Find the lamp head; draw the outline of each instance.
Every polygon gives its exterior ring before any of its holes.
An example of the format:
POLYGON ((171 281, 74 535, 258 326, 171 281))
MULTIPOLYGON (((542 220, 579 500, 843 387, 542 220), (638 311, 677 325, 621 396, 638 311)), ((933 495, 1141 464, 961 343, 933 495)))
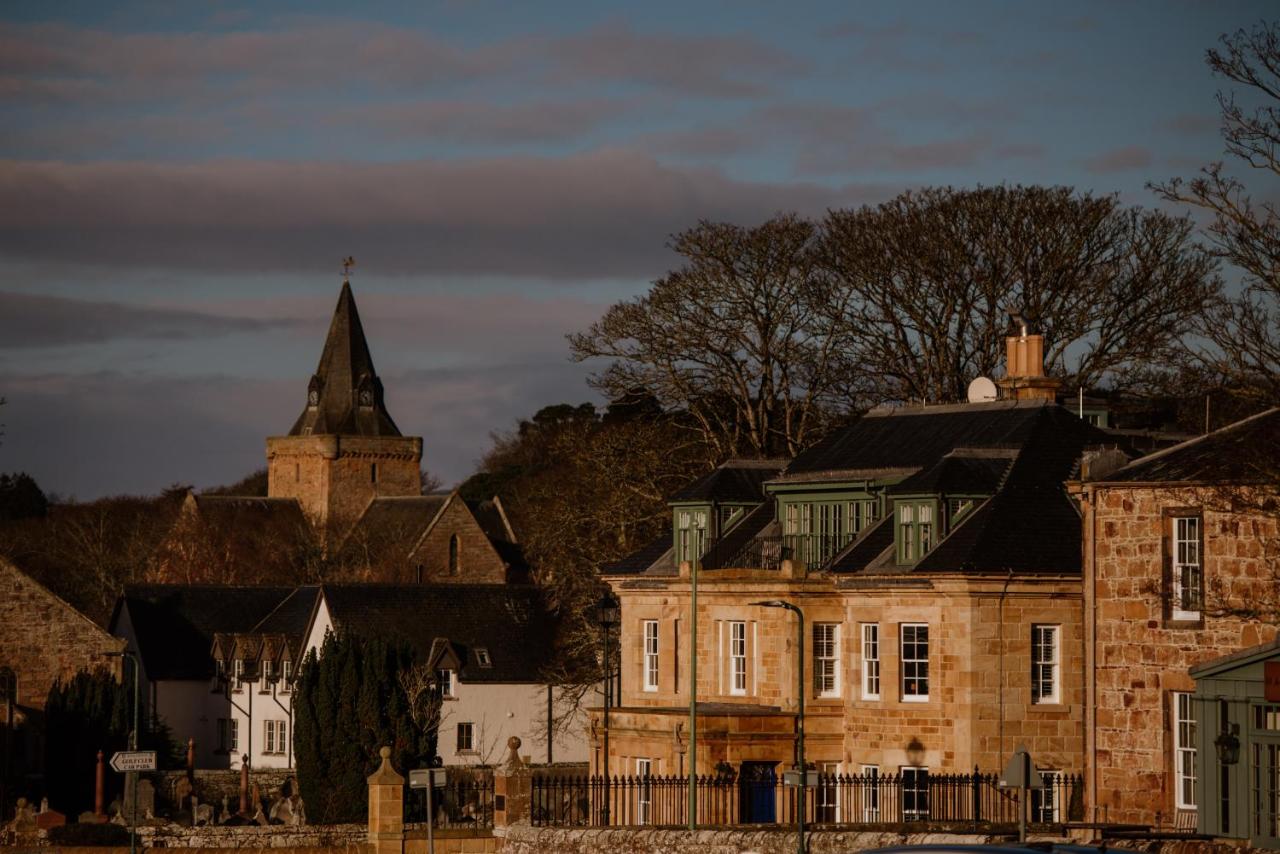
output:
POLYGON ((606 592, 597 603, 597 623, 606 630, 618 623, 620 618, 620 609, 618 601, 612 592, 606 592))

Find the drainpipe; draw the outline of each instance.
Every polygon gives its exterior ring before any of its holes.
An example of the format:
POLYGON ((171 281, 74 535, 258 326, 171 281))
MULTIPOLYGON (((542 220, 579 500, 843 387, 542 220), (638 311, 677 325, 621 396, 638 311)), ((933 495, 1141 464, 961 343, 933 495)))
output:
POLYGON ((292 699, 291 697, 289 707, 284 706, 277 697, 277 682, 273 682, 271 686, 271 698, 286 714, 288 718, 288 735, 286 751, 286 767, 291 770, 293 768, 292 761, 293 716, 292 707, 292 699))
POLYGON ((1005 683, 1004 670, 1005 650, 1003 632, 1003 608, 1008 589, 1013 577, 1013 571, 1010 567, 1001 593, 998 605, 998 706, 999 713, 998 724, 999 763, 1004 761, 1004 687, 1005 683))
POLYGON ((1099 804, 1096 733, 1097 686, 1096 681, 1097 648, 1096 627, 1097 620, 1096 605, 1096 570, 1097 507, 1098 495, 1096 487, 1086 486, 1083 496, 1084 509, 1087 514, 1089 524, 1084 526, 1083 558, 1084 570, 1083 634, 1085 641, 1085 650, 1082 678, 1084 682, 1085 704, 1084 712, 1085 720, 1084 766, 1087 777, 1086 792, 1086 802, 1092 811, 1092 819, 1096 821, 1099 804))

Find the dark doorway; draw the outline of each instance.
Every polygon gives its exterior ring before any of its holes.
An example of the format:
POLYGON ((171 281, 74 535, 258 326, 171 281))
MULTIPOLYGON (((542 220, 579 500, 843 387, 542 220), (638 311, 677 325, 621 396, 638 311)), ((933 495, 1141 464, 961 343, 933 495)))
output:
POLYGON ((776 823, 776 792, 777 778, 775 768, 777 762, 745 761, 741 764, 739 778, 739 804, 740 822, 745 823, 776 823))

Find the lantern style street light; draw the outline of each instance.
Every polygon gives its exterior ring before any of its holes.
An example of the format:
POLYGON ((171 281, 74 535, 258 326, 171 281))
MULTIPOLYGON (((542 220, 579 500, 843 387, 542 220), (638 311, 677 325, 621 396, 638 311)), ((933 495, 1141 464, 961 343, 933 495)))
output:
POLYGON ((750 603, 756 606, 785 609, 795 613, 798 619, 797 652, 797 696, 798 704, 796 757, 799 775, 797 828, 798 832, 797 854, 805 854, 806 850, 804 824, 806 803, 807 775, 804 748, 804 703, 805 691, 804 668, 805 657, 804 648, 804 614, 798 606, 782 600, 766 600, 750 603))
POLYGON ((610 764, 609 757, 609 718, 613 688, 610 643, 610 637, 613 627, 620 622, 620 609, 618 601, 612 592, 606 592, 596 605, 597 622, 603 636, 604 705, 603 714, 603 793, 604 799, 601 814, 602 823, 607 826, 610 822, 609 783, 610 764))
POLYGON ((1220 764, 1229 766, 1237 764, 1239 760, 1240 746, 1240 741, 1238 737, 1239 725, 1234 723, 1224 723, 1223 731, 1216 737, 1214 742, 1220 764))

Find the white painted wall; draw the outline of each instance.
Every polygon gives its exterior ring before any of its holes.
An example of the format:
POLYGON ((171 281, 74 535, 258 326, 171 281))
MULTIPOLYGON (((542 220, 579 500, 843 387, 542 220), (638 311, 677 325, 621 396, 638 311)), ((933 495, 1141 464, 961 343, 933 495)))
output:
POLYGON ((280 680, 273 683, 256 680, 244 682, 240 687, 229 692, 230 705, 228 716, 238 722, 238 748, 227 755, 228 764, 221 767, 239 768, 247 754, 251 769, 294 767, 293 749, 292 693, 281 690, 280 680), (281 726, 285 727, 286 738, 281 743, 277 734, 273 739, 272 752, 266 752, 267 721, 271 721, 276 734, 281 726))
MULTIPOLYGON (((507 743, 513 735, 521 738, 520 754, 537 764, 547 761, 547 686, 539 684, 481 683, 456 682, 455 687, 456 698, 444 700, 437 750, 445 765, 499 764, 509 756, 507 743), (460 753, 457 748, 458 723, 472 723, 474 750, 460 753)), ((586 762, 588 758, 587 721, 584 713, 572 725, 555 736, 552 756, 555 762, 586 762)), ((556 706, 552 713, 559 714, 563 711, 556 706)))

